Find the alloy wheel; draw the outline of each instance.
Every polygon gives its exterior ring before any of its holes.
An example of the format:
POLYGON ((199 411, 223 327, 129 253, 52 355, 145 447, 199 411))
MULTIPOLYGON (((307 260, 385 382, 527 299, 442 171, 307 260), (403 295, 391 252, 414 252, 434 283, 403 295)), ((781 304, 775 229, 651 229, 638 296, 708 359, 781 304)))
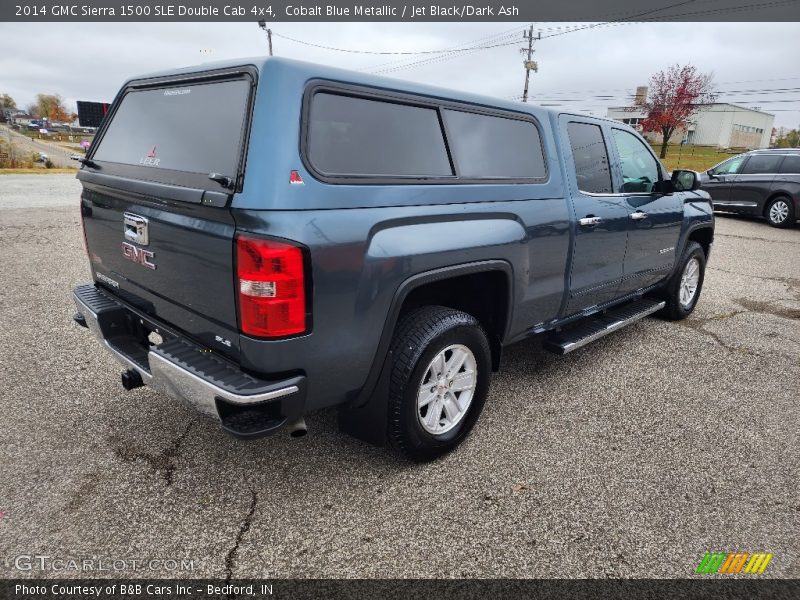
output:
POLYGON ((690 308, 695 298, 699 284, 700 274, 700 264, 698 258, 694 257, 687 262, 681 278, 679 290, 679 299, 682 306, 686 309, 690 308))
POLYGON ((441 435, 453 429, 468 412, 477 383, 477 363, 474 355, 468 347, 460 344, 455 344, 447 347, 438 353, 429 364, 418 392, 417 405, 417 413, 420 425, 430 434, 441 435))

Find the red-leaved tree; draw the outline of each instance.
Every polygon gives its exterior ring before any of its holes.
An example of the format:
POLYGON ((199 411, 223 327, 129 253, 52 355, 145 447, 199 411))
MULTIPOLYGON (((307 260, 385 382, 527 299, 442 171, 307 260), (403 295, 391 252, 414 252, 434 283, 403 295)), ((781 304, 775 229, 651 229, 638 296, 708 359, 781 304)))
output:
POLYGON ((651 77, 647 97, 643 102, 639 102, 636 109, 645 111, 647 117, 640 123, 644 132, 660 132, 662 136, 660 158, 666 158, 669 140, 677 129, 688 125, 688 121, 700 105, 714 101, 714 97, 711 93, 712 75, 698 73, 695 67, 691 65, 680 66, 676 64, 663 71, 657 73, 651 77))

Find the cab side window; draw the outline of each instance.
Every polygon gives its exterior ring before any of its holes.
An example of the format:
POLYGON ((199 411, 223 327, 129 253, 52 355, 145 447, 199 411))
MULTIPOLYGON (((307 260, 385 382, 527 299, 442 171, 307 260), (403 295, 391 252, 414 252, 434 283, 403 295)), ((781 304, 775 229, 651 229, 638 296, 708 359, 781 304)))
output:
POLYGON ((781 163, 784 157, 781 155, 755 154, 750 157, 750 158, 741 170, 741 174, 774 174, 778 172, 781 163))
POLYGON ((611 176, 607 151, 600 126, 588 123, 569 122, 567 127, 576 173, 578 188, 581 192, 604 194, 612 193, 611 176))
POLYGON ((612 135, 620 160, 622 172, 622 181, 619 191, 621 193, 639 193, 648 194, 652 193, 659 179, 659 164, 641 140, 629 132, 617 129, 612 129, 612 135))
POLYGON ((443 117, 447 127, 447 138, 458 167, 458 176, 466 178, 544 178, 547 173, 538 129, 532 121, 507 118, 448 109, 443 111, 443 117))
POLYGON ((716 175, 722 175, 737 174, 746 157, 744 156, 737 156, 722 163, 711 169, 711 174, 716 175))
POLYGON ((309 115, 308 158, 315 168, 324 174, 382 177, 445 177, 454 176, 436 109, 321 92, 314 95, 309 115))
POLYGON ((800 155, 787 155, 784 160, 779 170, 780 173, 785 174, 800 174, 800 155))

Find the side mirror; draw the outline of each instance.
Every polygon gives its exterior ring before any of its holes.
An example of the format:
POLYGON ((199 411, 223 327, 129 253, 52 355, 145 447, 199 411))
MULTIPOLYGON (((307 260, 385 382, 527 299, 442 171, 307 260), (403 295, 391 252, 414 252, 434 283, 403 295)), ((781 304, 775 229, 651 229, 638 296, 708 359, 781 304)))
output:
POLYGON ((671 177, 671 181, 676 192, 677 191, 695 191, 701 187, 701 180, 699 175, 697 172, 690 170, 673 170, 671 177))
POLYGON ((710 169, 706 171, 706 173, 708 176, 708 177, 712 179, 716 177, 716 174, 713 169, 710 169))

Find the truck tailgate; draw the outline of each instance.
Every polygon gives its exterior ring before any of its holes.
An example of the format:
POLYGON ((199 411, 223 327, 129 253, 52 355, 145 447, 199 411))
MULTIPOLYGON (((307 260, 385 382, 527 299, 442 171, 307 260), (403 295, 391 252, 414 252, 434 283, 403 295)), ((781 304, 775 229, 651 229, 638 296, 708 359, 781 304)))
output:
POLYGON ((117 96, 91 147, 78 178, 83 185, 82 214, 88 253, 96 282, 146 314, 193 337, 203 345, 236 360, 238 356, 237 299, 235 285, 234 245, 235 223, 228 205, 232 195, 241 190, 249 119, 257 76, 255 69, 245 66, 172 77, 158 77, 128 82, 117 96))
POLYGON ((97 183, 98 177, 83 178, 82 212, 91 266, 98 282, 141 310, 189 334, 205 345, 232 357, 237 357, 238 343, 236 301, 234 286, 233 244, 235 225, 230 210, 147 196, 97 183))

